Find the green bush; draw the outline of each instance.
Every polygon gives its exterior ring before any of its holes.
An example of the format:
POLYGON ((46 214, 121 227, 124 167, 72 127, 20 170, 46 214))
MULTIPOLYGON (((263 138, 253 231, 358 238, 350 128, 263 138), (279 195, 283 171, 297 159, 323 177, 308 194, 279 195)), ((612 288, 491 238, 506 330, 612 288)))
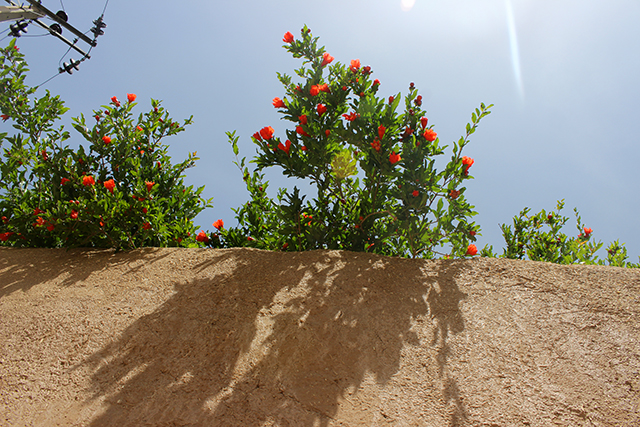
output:
MULTIPOLYGON (((201 236, 212 247, 249 246, 267 249, 306 250, 322 248, 373 252, 386 255, 432 258, 439 255, 460 257, 476 254, 475 239, 481 228, 470 220, 476 213, 466 199, 464 182, 471 177, 468 172, 474 160, 461 154, 481 119, 491 112, 483 103, 472 115, 472 123, 466 126, 466 135, 453 144, 450 160, 440 172, 435 167, 435 157, 444 154, 446 146, 442 146, 422 107, 422 98, 412 83, 403 101, 400 94, 388 97, 377 96, 381 83, 372 77, 371 67, 361 65, 359 60, 352 60, 349 66, 334 62, 305 26, 297 40, 288 32, 284 38, 286 50, 304 63, 296 72, 298 83, 289 75, 278 75, 286 95, 282 98, 274 98, 273 105, 293 126, 280 138, 269 125, 252 135, 259 154, 252 160, 258 167, 249 172, 245 158, 236 160, 250 195, 250 201, 235 210, 238 226, 201 236), (316 187, 315 198, 308 200, 296 186, 292 190, 280 188, 275 199, 267 197, 263 170, 277 166, 287 177, 307 180, 316 187)), ((238 155, 238 137, 233 132, 228 134, 234 153, 238 155)))
POLYGON ((34 96, 37 89, 28 87, 24 83, 27 66, 14 41, 2 51, 0 67, 0 110, 4 121, 10 120, 18 133, 14 135, 0 134, 0 245, 21 247, 105 247, 127 249, 144 246, 176 246, 195 245, 193 218, 211 203, 199 197, 204 187, 196 189, 183 183, 184 171, 196 163, 195 153, 179 164, 172 165, 162 138, 182 132, 192 119, 185 120, 182 125, 172 120, 158 101, 152 100, 152 109, 134 118, 135 94, 129 94, 123 103, 113 96, 111 103, 94 112, 91 125, 87 125, 84 115, 74 119, 74 127, 89 145, 73 149, 63 143, 71 136, 62 127, 56 128, 55 123, 67 110, 58 96, 52 96, 48 91, 40 99, 34 96))
MULTIPOLYGON (((578 233, 576 237, 570 237, 560 231, 570 218, 560 215, 565 200, 557 201, 557 210, 548 212, 543 209, 535 215, 528 215, 530 208, 525 208, 513 220, 513 227, 502 223, 501 227, 506 246, 500 258, 525 259, 563 264, 593 264, 635 268, 640 267, 640 265, 625 261, 628 257, 626 248, 617 241, 611 243, 607 250, 607 260, 598 259, 596 252, 602 247, 603 243, 590 241, 593 230, 582 223, 578 210, 574 208, 578 233)), ((481 256, 492 257, 497 257, 492 246, 485 246, 481 252, 481 256)))

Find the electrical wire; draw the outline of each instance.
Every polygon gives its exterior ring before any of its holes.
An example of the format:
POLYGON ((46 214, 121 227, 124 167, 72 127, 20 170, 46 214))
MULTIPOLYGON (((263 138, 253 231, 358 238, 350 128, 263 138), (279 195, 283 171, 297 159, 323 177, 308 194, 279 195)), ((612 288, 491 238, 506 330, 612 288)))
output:
POLYGON ((35 86, 36 89, 52 80, 56 77, 57 77, 62 74, 59 72, 58 72, 51 77, 40 84, 35 86))
POLYGON ((70 46, 67 50, 62 56, 59 61, 59 66, 61 69, 62 63, 65 57, 69 52, 71 49, 71 47, 70 46))
MULTIPOLYGON (((47 83, 62 74, 62 62, 67 55, 70 51, 72 47, 70 46, 65 53, 64 53, 59 61, 59 65, 60 67, 59 72, 55 74, 49 78, 35 87, 37 88, 47 83)), ((89 55, 94 46, 90 45, 89 49, 85 55, 77 62, 80 63, 84 61, 89 58, 89 55)), ((102 23, 102 18, 103 18, 109 3, 109 0, 106 0, 101 16, 98 18, 102 23)), ((40 37, 50 35, 50 34, 35 35, 29 37, 40 37)), ((66 12, 64 7, 63 0, 60 0, 62 10, 66 12)), ((14 5, 14 3, 10 0, 5 0, 8 4, 14 5)), ((8 34, 0 40, 1 41, 5 39, 11 35, 8 34)), ((94 34, 94 43, 99 35, 94 34)), ((78 39, 73 40, 73 46, 77 43, 78 39)), ((86 35, 92 30, 90 29, 83 34, 86 35)), ((20 7, 24 9, 24 5, 21 4, 20 7)), ((30 20, 29 23, 30 23, 34 20, 30 20)), ((9 29, 4 30, 8 31, 9 29)))
POLYGON ((106 0, 106 1, 102 14, 103 17, 104 15, 104 14, 107 8, 107 6, 109 2, 109 0, 106 0))

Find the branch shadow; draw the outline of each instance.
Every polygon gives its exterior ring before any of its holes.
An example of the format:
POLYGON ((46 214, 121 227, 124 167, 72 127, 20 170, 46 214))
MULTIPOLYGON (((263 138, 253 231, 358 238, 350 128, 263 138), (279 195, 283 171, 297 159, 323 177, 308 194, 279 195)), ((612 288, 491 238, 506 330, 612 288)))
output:
POLYGON ((435 325, 432 345, 436 350, 442 397, 450 408, 449 425, 460 425, 467 416, 455 379, 447 372, 448 335, 465 329, 458 305, 465 296, 454 283, 464 262, 448 261, 428 262, 337 251, 318 251, 299 253, 231 250, 212 251, 209 259, 193 268, 203 277, 176 287, 177 292, 154 312, 137 320, 120 337, 83 363, 93 371, 91 401, 102 400, 105 410, 91 422, 91 426, 177 425, 256 426, 266 425, 327 426, 337 414, 341 400, 358 388, 370 377, 383 386, 400 370, 402 348, 406 345, 425 345, 412 328, 415 318, 429 316, 435 325))
POLYGON ((168 252, 160 256, 161 248, 147 248, 129 252, 116 252, 110 249, 89 249, 85 248, 71 249, 27 248, 0 248, 0 298, 19 290, 26 291, 45 281, 57 281, 58 286, 69 286, 86 279, 94 272, 139 260, 152 261, 157 262, 167 256, 168 252))

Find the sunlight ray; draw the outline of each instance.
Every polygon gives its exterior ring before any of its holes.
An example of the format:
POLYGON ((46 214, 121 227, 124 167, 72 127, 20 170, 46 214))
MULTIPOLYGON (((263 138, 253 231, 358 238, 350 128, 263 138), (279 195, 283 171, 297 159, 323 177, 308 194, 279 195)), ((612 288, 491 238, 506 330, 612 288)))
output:
POLYGON ((510 0, 505 0, 506 5, 507 19, 510 47, 512 66, 516 83, 521 100, 524 100, 524 89, 522 79, 520 63, 519 52, 517 37, 514 18, 510 0))

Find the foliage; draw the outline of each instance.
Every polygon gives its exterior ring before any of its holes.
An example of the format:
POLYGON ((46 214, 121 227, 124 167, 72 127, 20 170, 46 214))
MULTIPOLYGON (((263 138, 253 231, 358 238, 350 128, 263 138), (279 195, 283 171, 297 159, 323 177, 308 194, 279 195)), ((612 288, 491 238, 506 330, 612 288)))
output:
POLYGON ((58 96, 53 96, 47 91, 40 99, 34 96, 37 89, 25 85, 26 64, 14 41, 2 51, 0 74, 0 108, 4 122, 10 119, 18 134, 0 133, 0 218, 0 244, 7 246, 42 247, 108 247, 126 249, 144 246, 177 246, 195 242, 188 238, 195 230, 192 219, 210 203, 199 197, 204 187, 195 189, 183 183, 184 171, 196 162, 195 152, 182 162, 172 166, 162 138, 182 132, 192 119, 185 120, 183 125, 173 121, 158 101, 152 100, 152 109, 134 119, 135 94, 128 94, 125 103, 113 96, 111 103, 94 112, 95 124, 87 125, 84 115, 74 119, 74 127, 89 144, 73 149, 63 143, 71 136, 62 127, 56 128, 55 123, 68 110, 58 96))
MULTIPOLYGON (((475 253, 475 245, 470 245, 481 228, 470 220, 476 213, 466 199, 464 181, 472 178, 468 172, 474 160, 461 154, 482 118, 491 112, 483 103, 472 115, 472 123, 467 125, 465 136, 453 143, 451 158, 442 171, 435 170, 435 158, 445 152, 422 107, 422 99, 412 82, 402 104, 404 112, 397 112, 402 100, 400 94, 384 98, 377 96, 380 85, 369 66, 362 67, 359 60, 352 60, 349 67, 340 63, 328 66, 333 60, 305 26, 298 40, 289 33, 285 34, 285 50, 304 61, 302 67, 294 72, 302 80, 296 84, 291 76, 277 74, 287 94, 284 99, 274 98, 273 104, 292 125, 283 138, 276 136, 272 127, 266 126, 251 137, 259 152, 252 161, 258 167, 250 173, 245 158, 236 159, 252 199, 235 211, 239 226, 206 235, 206 240, 212 247, 247 246, 269 249, 307 250, 322 248, 372 252, 387 255, 431 258, 442 255, 460 257, 475 253), (263 171, 270 167, 280 168, 286 177, 308 180, 316 187, 315 199, 307 200, 296 186, 291 190, 280 188, 275 199, 267 197, 263 171)), ((232 132, 228 134, 234 152, 238 157, 238 137, 232 132)))
MULTIPOLYGON (((501 225, 506 247, 503 251, 502 258, 519 259, 527 258, 534 261, 543 261, 561 264, 572 264, 576 263, 606 265, 638 268, 640 265, 625 261, 628 257, 626 248, 617 241, 611 243, 607 250, 607 260, 598 259, 596 253, 604 244, 600 242, 590 242, 592 229, 585 226, 582 222, 578 210, 574 208, 578 233, 577 237, 570 237, 560 231, 569 219, 559 214, 564 207, 564 199, 557 202, 556 210, 547 213, 544 209, 534 215, 528 215, 530 208, 525 208, 513 220, 513 228, 505 223, 501 225)), ((486 246, 481 251, 481 256, 496 257, 492 246, 486 246)))

